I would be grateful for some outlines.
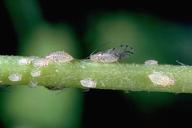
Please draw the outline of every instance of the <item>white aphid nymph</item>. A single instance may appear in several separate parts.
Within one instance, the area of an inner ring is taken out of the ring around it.
[[[67,53],[63,51],[58,51],[51,53],[44,58],[48,59],[49,61],[58,62],[68,62],[74,59],[73,58],[73,57]]]
[[[105,51],[96,53],[95,54],[91,54],[90,56],[90,60],[94,62],[109,63],[117,62],[118,61],[126,58],[132,54],[133,54],[133,48],[128,46],[129,45],[120,45],[120,47],[109,49]]]

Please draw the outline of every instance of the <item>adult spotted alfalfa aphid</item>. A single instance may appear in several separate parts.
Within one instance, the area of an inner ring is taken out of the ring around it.
[[[111,63],[116,62],[125,58],[126,58],[132,54],[133,54],[133,50],[134,50],[133,48],[128,46],[129,45],[120,45],[120,47],[109,49],[105,51],[94,53],[96,54],[91,54],[90,56],[90,60],[94,62],[109,63]]]

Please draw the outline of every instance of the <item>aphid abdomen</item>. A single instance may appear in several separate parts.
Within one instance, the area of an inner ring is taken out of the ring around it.
[[[103,57],[103,62],[106,63],[110,63],[117,62],[119,58],[120,57],[113,55],[115,54],[104,54]]]
[[[97,53],[99,54],[95,54],[90,56],[90,60],[94,62],[109,63],[117,62],[118,61],[118,57],[112,54],[106,53]]]
[[[49,61],[58,62],[68,62],[74,59],[73,58],[73,57],[67,53],[63,51],[58,51],[56,52],[50,53],[49,55],[44,58],[48,59]]]

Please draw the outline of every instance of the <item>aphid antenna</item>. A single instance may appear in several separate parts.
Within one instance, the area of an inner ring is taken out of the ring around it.
[[[187,66],[187,65],[183,63],[178,60],[175,61],[182,66]]]
[[[96,49],[89,55],[91,55],[95,54],[98,49]]]
[[[97,49],[93,51],[89,56],[85,57],[85,59],[90,59],[90,56],[95,54],[97,50]]]
[[[91,53],[89,56],[85,57],[85,59],[90,59],[90,56],[96,53],[97,49],[96,49],[92,52]]]

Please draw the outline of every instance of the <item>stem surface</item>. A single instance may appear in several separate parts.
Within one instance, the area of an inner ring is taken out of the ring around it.
[[[0,85],[29,85],[44,86],[49,88],[53,88],[62,89],[63,87],[86,88],[81,82],[83,80],[87,80],[88,88],[90,81],[94,84],[93,88],[102,89],[124,90],[127,91],[155,91],[162,92],[185,93],[192,93],[192,70],[191,66],[185,66],[163,65],[153,65],[118,63],[109,63],[111,64],[103,63],[98,63],[92,62],[88,60],[75,60],[68,62],[55,62],[49,63],[43,66],[38,66],[40,67],[34,65],[35,60],[34,57],[7,56],[6,56],[0,56]],[[86,84],[86,82],[83,83]]]

